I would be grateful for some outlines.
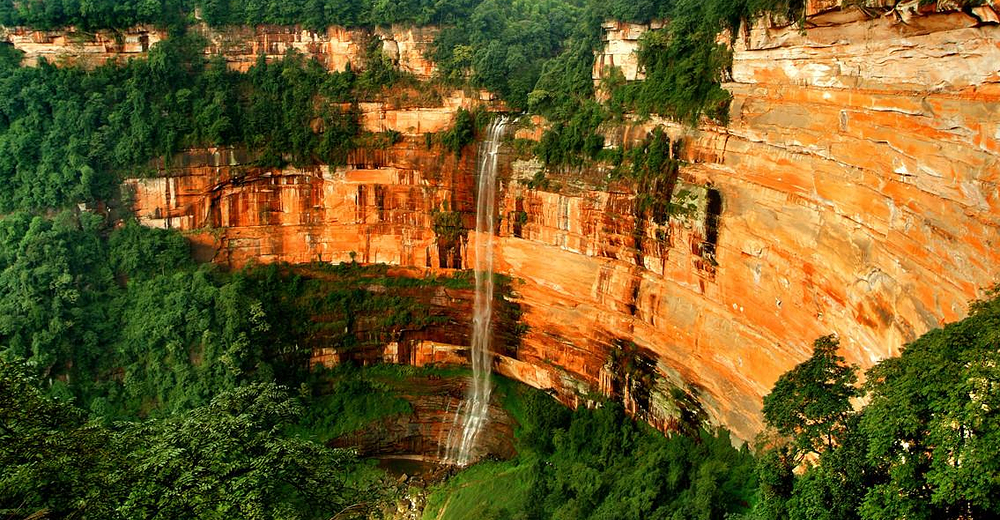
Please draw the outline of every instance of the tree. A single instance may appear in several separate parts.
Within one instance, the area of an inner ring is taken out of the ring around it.
[[[112,496],[107,489],[107,476],[119,465],[118,451],[113,448],[111,433],[100,427],[87,423],[83,412],[66,402],[48,397],[41,392],[29,366],[23,362],[13,362],[0,359],[0,515],[13,518],[35,516],[107,518],[113,514]]]
[[[986,300],[973,303],[967,319],[930,332],[906,346],[899,358],[885,359],[867,373],[870,400],[859,428],[865,436],[870,462],[883,466],[887,476],[886,481],[872,488],[865,498],[864,513],[866,518],[993,518],[1000,509],[1000,421],[1000,298],[1000,288],[994,287]]]
[[[845,423],[852,410],[850,399],[858,396],[856,366],[846,365],[843,357],[836,355],[839,343],[834,335],[820,337],[814,343],[811,357],[780,377],[769,395],[763,399],[763,412],[766,422],[783,435],[790,437],[795,448],[797,461],[807,453],[819,454],[833,449],[845,428]]]
[[[208,405],[179,416],[137,424],[124,431],[121,437],[126,455],[122,471],[116,475],[115,483],[128,490],[119,510],[126,518],[318,518],[329,518],[347,506],[380,500],[375,472],[358,466],[354,454],[281,434],[302,414],[301,404],[281,387],[266,382],[242,387],[218,396]]]
[[[284,433],[302,414],[301,404],[281,387],[267,383],[246,386],[219,395],[208,405],[164,419],[107,427],[86,421],[85,413],[68,403],[44,395],[26,363],[0,360],[0,513],[6,517],[155,518],[329,518],[349,505],[379,503],[383,497],[377,470],[359,463],[349,451],[328,448]]]

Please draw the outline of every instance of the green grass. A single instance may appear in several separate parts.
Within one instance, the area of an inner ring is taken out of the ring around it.
[[[530,465],[524,463],[519,459],[501,462],[488,461],[477,464],[463,471],[448,481],[435,487],[430,495],[422,518],[426,520],[469,519],[484,520],[494,518],[508,518],[507,512],[523,510],[530,495],[533,479]]]

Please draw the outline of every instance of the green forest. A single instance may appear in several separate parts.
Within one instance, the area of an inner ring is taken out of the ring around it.
[[[680,166],[663,131],[631,151],[606,151],[599,125],[656,114],[687,124],[728,118],[730,96],[721,86],[732,57],[715,35],[766,11],[796,21],[804,6],[799,0],[0,0],[0,25],[49,29],[73,25],[87,31],[153,24],[171,33],[144,58],[92,68],[49,64],[25,68],[16,49],[0,43],[0,518],[366,518],[390,510],[405,488],[352,450],[331,447],[331,439],[413,411],[407,402],[354,366],[331,372],[309,367],[313,345],[354,353],[397,337],[401,330],[434,326],[447,321],[412,290],[471,289],[468,272],[448,277],[394,278],[383,265],[251,265],[237,271],[195,261],[183,233],[143,227],[129,214],[122,179],[153,174],[183,149],[221,145],[248,151],[255,167],[343,165],[351,150],[391,145],[399,135],[367,135],[359,122],[358,102],[382,98],[394,87],[429,88],[394,68],[374,40],[361,61],[334,73],[294,52],[238,73],[202,52],[206,43],[191,25],[296,24],[318,31],[328,26],[441,25],[429,55],[440,67],[433,86],[484,88],[498,95],[513,112],[543,115],[552,125],[528,152],[550,168],[573,168],[597,160],[647,193],[640,205],[657,222],[680,210],[656,191]],[[727,431],[707,427],[667,436],[631,419],[619,403],[599,400],[594,408],[567,409],[547,394],[498,379],[501,404],[516,421],[514,459],[482,461],[432,487],[425,517],[447,510],[451,518],[516,519],[980,519],[1000,516],[999,360],[1000,292],[995,290],[970,305],[969,318],[928,333],[862,374],[838,355],[837,336],[816,338],[812,356],[780,378],[762,404],[767,430],[751,444],[735,449]],[[630,83],[614,76],[605,82],[606,98],[596,96],[591,73],[603,19],[670,22],[641,39],[639,57],[648,80]],[[427,145],[458,156],[468,152],[489,114],[462,110],[449,131],[427,136]],[[434,225],[459,233],[460,214],[436,212]]]

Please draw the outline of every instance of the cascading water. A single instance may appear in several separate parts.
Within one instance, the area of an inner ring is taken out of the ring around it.
[[[491,387],[490,382],[491,360],[490,347],[493,292],[493,244],[496,186],[497,153],[504,130],[508,123],[507,116],[501,116],[491,123],[479,153],[475,261],[475,274],[476,288],[474,304],[471,362],[474,373],[465,400],[458,408],[448,439],[445,461],[462,466],[468,464],[479,433],[487,421]]]

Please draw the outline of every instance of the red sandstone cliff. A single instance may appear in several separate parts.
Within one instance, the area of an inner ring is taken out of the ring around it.
[[[218,29],[199,24],[193,29],[207,39],[206,54],[223,56],[231,69],[245,71],[263,54],[267,60],[282,58],[290,49],[317,60],[330,71],[342,71],[348,63],[361,64],[367,43],[376,38],[381,41],[381,49],[400,69],[422,79],[431,78],[435,65],[423,56],[438,31],[434,28],[417,28],[397,25],[373,29],[348,29],[334,26],[321,33],[296,27],[265,25],[254,27],[231,27]],[[74,29],[44,31],[25,28],[0,28],[0,41],[7,41],[24,53],[24,65],[33,66],[42,58],[57,63],[70,63],[94,67],[109,60],[116,61],[145,55],[154,44],[167,38],[167,31],[150,26],[139,26],[124,31],[110,30],[87,32]]]
[[[966,315],[967,302],[1000,277],[1000,31],[989,13],[901,11],[870,19],[859,11],[831,9],[835,2],[813,0],[805,29],[760,24],[736,37],[730,126],[691,130],[655,121],[615,134],[624,140],[660,123],[686,143],[681,181],[699,196],[697,215],[658,226],[646,222],[637,235],[630,189],[529,189],[517,180],[531,177],[538,166],[509,157],[504,163],[498,267],[515,279],[515,294],[529,330],[516,351],[498,359],[498,370],[534,385],[557,390],[566,402],[579,401],[589,391],[614,387],[612,357],[629,343],[655,364],[655,386],[649,395],[649,419],[668,426],[677,411],[668,386],[678,386],[698,401],[712,422],[726,425],[746,440],[761,428],[760,403],[778,375],[806,357],[814,337],[837,331],[848,360],[867,367],[927,330]],[[464,253],[475,232],[444,245],[435,231],[433,211],[471,211],[473,194],[473,149],[460,160],[422,145],[419,133],[435,127],[422,113],[404,110],[392,117],[367,115],[369,126],[398,129],[409,137],[389,150],[356,154],[347,168],[245,172],[238,158],[221,152],[194,156],[162,178],[129,181],[136,191],[136,212],[150,224],[202,231],[191,236],[219,261],[240,265],[252,258],[267,261],[366,261],[440,268],[470,265]],[[609,36],[609,54],[619,66],[635,34],[630,27],[628,42]],[[428,356],[417,353],[412,363],[429,362],[441,353],[430,347]]]

